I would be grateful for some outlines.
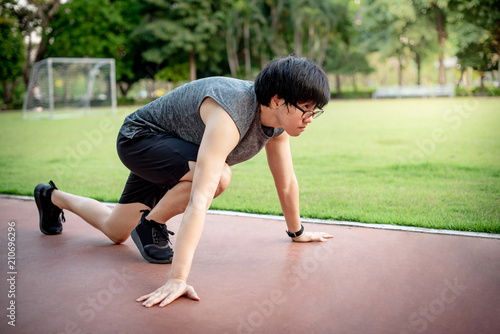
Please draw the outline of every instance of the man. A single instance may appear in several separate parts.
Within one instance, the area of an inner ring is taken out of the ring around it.
[[[195,250],[200,238],[206,214],[212,200],[226,189],[231,179],[230,166],[248,160],[265,147],[269,166],[273,176],[288,229],[288,234],[295,242],[325,241],[333,236],[320,232],[305,232],[300,222],[299,207],[299,190],[293,167],[288,136],[299,136],[314,119],[323,113],[322,107],[328,103],[330,94],[328,81],[324,72],[312,61],[291,56],[270,62],[259,74],[254,82],[218,77],[198,80],[185,85],[139,109],[126,118],[118,136],[117,149],[121,160],[131,171],[119,202],[113,210],[94,200],[59,191],[53,182],[35,187],[35,197],[40,215],[40,230],[46,234],[58,234],[62,232],[62,209],[70,210],[104,233],[115,243],[122,243],[131,235],[141,254],[148,261],[154,263],[172,263],[169,281],[157,290],[138,299],[146,308],[158,304],[161,308],[183,295],[195,300],[200,300],[192,286],[186,285]],[[167,230],[165,222],[182,212],[183,216],[175,246],[175,256],[169,244],[169,235],[174,233]]]

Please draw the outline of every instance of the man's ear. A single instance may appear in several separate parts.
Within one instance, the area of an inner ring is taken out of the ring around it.
[[[284,103],[284,99],[280,98],[279,99],[278,93],[271,98],[270,105],[270,107],[276,109],[280,107]]]

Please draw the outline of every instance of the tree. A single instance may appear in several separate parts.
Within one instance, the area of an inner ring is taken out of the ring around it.
[[[431,33],[434,28],[427,19],[422,19],[422,17],[416,13],[415,21],[409,22],[403,33],[400,37],[401,42],[407,44],[417,66],[417,85],[421,85],[422,81],[422,64],[425,58],[438,52],[438,46],[433,34]]]
[[[236,78],[238,75],[239,65],[238,54],[239,46],[238,48],[241,32],[239,23],[238,14],[234,7],[230,7],[227,11],[223,16],[224,17],[225,31],[224,33],[225,37],[225,41],[227,57],[230,70],[232,77]]]
[[[449,0],[414,0],[413,3],[417,11],[420,11],[424,17],[434,24],[437,35],[437,39],[439,47],[439,53],[438,57],[439,61],[439,73],[438,78],[439,84],[444,85],[446,84],[446,77],[444,61],[445,48],[445,44],[447,37],[447,26],[449,10],[448,5]]]
[[[269,10],[264,13],[264,16],[269,20],[264,31],[264,35],[266,38],[266,43],[268,46],[268,50],[270,58],[273,58],[277,56],[283,56],[290,53],[290,44],[287,39],[289,28],[288,20],[291,16],[291,11],[288,5],[288,0],[267,0],[265,8]],[[267,63],[266,59],[262,59],[261,63],[263,67],[266,62]]]
[[[239,66],[238,54],[239,50],[238,46],[242,43],[243,47],[242,51],[245,65],[245,79],[251,79],[252,71],[252,48],[258,54],[261,49],[265,49],[265,45],[264,30],[267,22],[263,14],[263,3],[257,0],[247,1],[239,0],[232,3],[224,14],[226,50],[232,77],[237,77]],[[256,49],[251,46],[257,46]]]
[[[369,74],[374,70],[369,64],[366,58],[366,55],[359,51],[354,47],[350,46],[349,43],[345,43],[340,40],[329,43],[328,50],[329,57],[326,58],[324,67],[326,71],[336,74],[336,85],[337,97],[342,97],[341,80],[341,75],[352,76],[354,89],[356,89],[356,85],[354,81],[355,74],[359,73],[364,74]]]
[[[24,48],[22,36],[19,30],[14,26],[14,20],[6,17],[0,17],[0,81],[2,82],[3,94],[3,100],[5,104],[13,103],[14,92],[18,79],[22,73],[22,67],[24,60]]]
[[[494,58],[495,52],[493,38],[489,37],[484,40],[479,40],[471,43],[457,52],[457,57],[464,68],[467,66],[471,67],[480,73],[480,86],[481,92],[484,92],[484,80],[486,72],[494,71],[498,64],[498,59]]]
[[[312,37],[316,41],[315,46],[311,45],[309,48],[309,54],[311,59],[315,59],[318,64],[322,66],[325,60],[329,43],[336,39],[347,41],[354,38],[354,34],[358,35],[353,28],[353,21],[346,2],[344,1],[331,0],[327,1],[319,1],[318,6],[320,14],[316,23],[318,27],[314,29],[317,31],[317,37],[310,33],[310,41]]]
[[[336,75],[336,83],[337,97],[342,97],[341,80],[341,76],[351,76],[353,81],[353,87],[356,89],[355,75],[359,73],[364,74],[368,74],[373,71],[367,60],[367,51],[371,51],[362,42],[362,37],[363,29],[359,29],[362,24],[362,10],[357,6],[353,7],[349,7],[342,3],[336,3],[332,2],[332,5],[339,6],[334,12],[336,13],[336,20],[332,20],[333,24],[327,44],[326,55],[324,63],[325,70]]]
[[[46,55],[54,57],[78,57],[115,58],[116,64],[118,88],[125,97],[132,84],[147,75],[145,71],[147,66],[140,56],[141,45],[130,37],[131,32],[141,21],[140,11],[142,7],[141,2],[101,0],[73,0],[62,5],[59,10],[54,16],[49,35],[49,42]]]
[[[19,28],[23,35],[27,40],[26,53],[28,56],[26,57],[22,72],[22,76],[25,84],[27,85],[29,80],[29,75],[33,63],[42,60],[45,56],[49,40],[49,34],[51,30],[50,24],[60,5],[60,0],[26,0],[21,2],[10,0],[2,1],[2,5],[8,7],[14,17],[16,17]],[[37,44],[33,41],[36,37],[40,40]],[[31,57],[32,53],[36,56]]]
[[[352,24],[348,14],[346,1],[330,0],[291,0],[291,18],[294,28],[293,35],[294,51],[297,56],[305,56],[316,61],[321,67],[325,60],[328,45],[336,38],[344,38]]]
[[[129,90],[134,83],[144,78],[152,76],[154,72],[155,64],[147,61],[142,56],[142,50],[146,47],[142,40],[131,38],[133,31],[142,21],[142,17],[141,13],[144,5],[141,1],[119,1],[119,3],[115,2],[114,6],[119,6],[118,10],[120,14],[120,21],[115,28],[116,33],[119,37],[114,44],[116,46],[110,51],[115,51],[114,56],[116,60],[117,72],[117,79],[118,85],[123,96],[126,96]]]
[[[186,59],[189,63],[190,80],[196,79],[196,68],[198,62],[204,62],[217,61],[220,56],[221,46],[214,38],[218,36],[221,23],[218,13],[226,3],[224,1],[184,0],[145,0],[146,5],[143,10],[143,23],[134,30],[132,37],[143,41],[145,46],[142,55],[146,60],[162,66],[163,67],[171,63],[170,58],[179,57]]]
[[[397,59],[399,65],[398,72],[398,81],[399,85],[403,85],[403,71],[406,60],[410,53],[408,38],[404,36],[409,27],[416,18],[415,13],[409,1],[373,0],[368,2],[366,7],[362,15],[362,20],[360,42],[363,48],[371,52],[380,52],[383,57],[393,57]]]
[[[456,39],[455,43],[458,49],[456,53],[460,67],[463,76],[465,69],[468,67],[472,68],[478,71],[480,75],[480,88],[481,92],[484,92],[484,80],[486,72],[494,71],[498,63],[498,59],[496,45],[493,36],[486,30],[466,21],[460,21],[455,23],[455,27],[454,27]]]
[[[259,63],[262,68],[270,59],[287,55],[293,53],[293,42],[292,40],[293,28],[291,23],[293,22],[291,4],[290,0],[253,0],[249,1],[239,0],[230,2],[230,5],[224,15],[224,38],[226,41],[226,48],[228,61],[232,76],[236,77],[242,74],[239,72],[241,60],[245,63],[245,77],[251,78],[251,63]]]
[[[478,57],[472,53],[475,50],[484,54],[486,59],[491,59],[496,58],[498,65],[497,77],[500,82],[500,50],[500,0],[450,0],[449,7],[458,13],[456,21],[460,26],[464,21],[469,24],[480,28],[484,30],[482,34],[483,46],[475,45],[479,39],[473,40],[469,42],[463,42],[463,37],[467,38],[471,34],[461,34],[459,41],[459,54],[461,58],[471,56]],[[488,55],[487,52],[492,52],[497,56]],[[491,38],[486,37],[487,33]]]

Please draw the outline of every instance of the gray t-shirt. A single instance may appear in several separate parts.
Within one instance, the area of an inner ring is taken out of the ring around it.
[[[200,115],[199,109],[202,102],[206,97],[210,97],[223,107],[236,124],[240,134],[240,141],[229,155],[226,161],[230,166],[248,160],[257,154],[263,148],[270,138],[278,136],[284,132],[282,128],[271,128],[260,125],[260,107],[256,99],[253,82],[223,77],[212,77],[194,81],[179,87],[171,92],[139,109],[135,112],[127,116],[120,130],[120,134],[132,139],[138,132],[147,131],[166,132],[184,140],[199,145],[201,141],[205,127]]]

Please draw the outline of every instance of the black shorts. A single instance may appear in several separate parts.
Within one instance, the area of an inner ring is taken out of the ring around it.
[[[127,181],[120,199],[118,203],[143,203],[152,209],[169,189],[175,186],[179,181],[189,170],[188,161],[196,161],[199,146],[189,142],[182,140],[167,133],[149,132],[143,132],[136,135],[131,140],[119,133],[117,141],[117,151],[120,158],[123,163],[131,172]]]

